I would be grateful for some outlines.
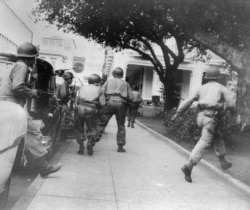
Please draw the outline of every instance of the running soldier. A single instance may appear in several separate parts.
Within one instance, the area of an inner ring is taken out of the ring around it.
[[[181,103],[175,114],[171,120],[174,121],[180,116],[191,106],[194,101],[198,101],[198,105],[199,111],[197,118],[197,124],[202,130],[201,136],[199,140],[192,151],[189,158],[189,162],[182,167],[182,171],[185,175],[185,180],[188,182],[192,182],[191,174],[193,166],[197,165],[202,158],[205,154],[205,149],[209,147],[212,143],[213,144],[215,152],[220,162],[222,169],[226,170],[233,165],[225,159],[226,151],[224,141],[221,137],[219,131],[220,121],[226,109],[232,108],[233,104],[231,98],[231,92],[224,86],[218,83],[220,76],[220,72],[218,68],[214,67],[210,67],[206,72],[206,78],[208,82],[201,87],[193,96],[186,100]]]

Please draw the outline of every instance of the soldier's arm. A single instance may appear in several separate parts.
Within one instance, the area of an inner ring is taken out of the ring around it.
[[[60,96],[61,100],[68,100],[69,98],[69,92],[68,87],[64,84],[62,84],[60,88]]]
[[[103,85],[102,87],[102,91],[105,95],[106,94],[108,82],[107,80]]]
[[[225,108],[234,109],[235,105],[235,93],[227,88],[225,87],[223,87],[223,96],[225,103]]]
[[[58,86],[56,90],[56,98],[58,99],[62,98],[60,96],[60,86]]]
[[[101,89],[100,88],[99,97],[99,103],[102,108],[106,103],[105,98],[105,96]]]
[[[142,98],[140,93],[139,92],[139,97],[138,102],[141,103],[142,102]]]
[[[176,120],[179,117],[184,113],[186,112],[189,107],[190,109],[190,107],[194,101],[198,100],[199,96],[198,92],[197,91],[194,95],[187,99],[182,102],[179,106],[177,110],[175,115],[172,118],[172,120]]]
[[[37,95],[37,90],[33,90],[28,87],[26,83],[26,78],[28,75],[28,68],[24,66],[16,66],[16,67],[13,71],[11,75],[11,87],[13,92],[18,96],[25,97],[25,98],[27,97],[31,98],[32,97],[36,97]]]
[[[133,95],[130,85],[127,83],[128,99],[129,101],[133,101],[134,96]]]

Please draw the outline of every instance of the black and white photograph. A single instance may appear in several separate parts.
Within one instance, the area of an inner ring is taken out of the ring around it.
[[[0,0],[0,210],[250,210],[250,0]]]

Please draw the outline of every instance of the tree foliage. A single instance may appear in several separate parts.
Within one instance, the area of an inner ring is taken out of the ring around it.
[[[240,72],[245,70],[249,71],[250,51],[250,21],[249,23],[250,15],[250,1],[246,0],[173,0],[169,0],[165,2],[165,6],[168,5],[170,7],[175,8],[176,18],[176,23],[180,24],[186,34],[192,37],[212,51],[219,55],[226,60]]]
[[[219,55],[227,61],[240,72],[250,72],[250,44],[249,39],[250,35],[249,16],[250,5],[248,0],[139,0],[133,0],[129,1],[123,0],[38,0],[39,4],[36,10],[36,14],[42,14],[41,17],[51,23],[56,23],[59,28],[63,28],[67,31],[72,31],[87,38],[92,39],[101,44],[112,47],[118,50],[127,49],[132,49],[139,53],[146,59],[151,61],[160,79],[164,86],[168,102],[172,102],[175,89],[176,70],[184,58],[184,49],[191,50],[195,47],[199,47],[202,52],[207,48]],[[176,51],[166,44],[165,40],[170,37],[174,37],[176,41],[177,47]],[[162,51],[164,60],[164,65],[159,59],[154,50],[155,45],[159,46]]]
[[[174,9],[164,7],[166,1],[140,0],[127,1],[123,0],[87,0],[83,1],[67,0],[41,0],[36,10],[36,14],[44,13],[43,18],[51,23],[56,23],[59,28],[63,28],[67,31],[72,31],[87,38],[92,39],[101,44],[112,47],[118,50],[127,49],[133,50],[141,54],[143,58],[152,62],[154,69],[158,74],[160,80],[164,85],[166,92],[166,97],[168,102],[173,101],[173,93],[175,90],[176,71],[179,65],[184,59],[184,49],[190,50],[194,47],[199,45],[198,43],[186,36],[181,27],[175,23],[175,18]],[[177,50],[166,45],[166,39],[173,37],[176,41]],[[154,50],[156,45],[162,50],[164,63],[162,63]]]

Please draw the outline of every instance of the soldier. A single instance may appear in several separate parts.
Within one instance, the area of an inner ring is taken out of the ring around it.
[[[74,121],[73,116],[71,112],[69,105],[68,107],[68,103],[70,100],[71,95],[70,92],[70,85],[72,84],[74,76],[73,75],[71,72],[66,72],[63,74],[64,82],[64,83],[59,86],[57,90],[56,95],[57,99],[60,99],[60,105],[62,106],[63,110],[66,114],[65,116],[65,120],[64,125],[63,125],[65,129],[73,131],[74,125]]]
[[[38,53],[37,49],[33,44],[29,43],[24,43],[17,48],[17,54],[18,60],[13,66],[11,70],[6,74],[3,82],[0,88],[0,100],[9,101],[16,103],[22,106],[24,106],[27,98],[35,98],[39,96],[39,91],[35,89],[30,89],[28,86],[28,78],[30,73],[35,63]],[[60,163],[52,165],[49,165],[47,161],[47,151],[41,141],[42,134],[30,116],[28,116],[28,127],[27,136],[25,140],[25,150],[24,152],[26,157],[29,162],[35,161],[37,163],[40,170],[40,174],[43,178],[49,175],[49,174],[57,172],[62,166]]]
[[[78,132],[78,133],[84,131],[84,128],[85,122],[87,127],[86,130],[88,142],[87,143],[87,150],[89,155],[93,155],[93,147],[95,144],[96,140],[96,136],[97,116],[97,112],[100,107],[105,105],[105,100],[104,95],[101,89],[101,78],[100,76],[96,74],[92,74],[88,80],[88,84],[90,85],[81,86],[81,87],[79,91],[77,103],[78,101],[78,103],[76,115],[77,121],[76,128]],[[82,134],[79,134],[77,140],[79,144],[79,149],[78,154],[84,154],[84,138],[82,138]]]
[[[222,169],[226,170],[233,165],[225,159],[226,151],[224,141],[221,137],[219,133],[220,121],[222,116],[226,109],[234,107],[231,100],[231,93],[227,88],[217,82],[220,77],[220,72],[218,68],[213,66],[206,70],[206,75],[207,83],[201,86],[193,96],[186,100],[182,102],[174,115],[171,120],[174,121],[180,116],[191,106],[194,101],[198,101],[198,106],[199,112],[197,118],[197,124],[202,130],[201,136],[199,140],[192,151],[190,155],[188,163],[182,167],[182,171],[185,176],[185,180],[188,182],[192,182],[191,174],[193,166],[197,165],[204,155],[206,148],[213,144],[216,154],[219,159]]]
[[[137,116],[138,111],[140,104],[142,101],[141,95],[140,94],[138,90],[139,90],[138,87],[134,86],[132,87],[133,101],[129,104],[128,113],[128,127],[134,128],[134,123]]]
[[[128,102],[132,101],[133,97],[132,92],[130,86],[126,81],[122,80],[123,74],[123,70],[118,67],[114,69],[112,73],[114,78],[111,79],[105,82],[102,89],[105,95],[106,100],[106,104],[102,110],[101,109],[102,119],[98,124],[98,137],[99,139],[101,135],[112,116],[115,114],[118,127],[117,138],[118,152],[125,152],[127,151],[123,148],[126,143],[125,134],[125,121],[127,109]]]

